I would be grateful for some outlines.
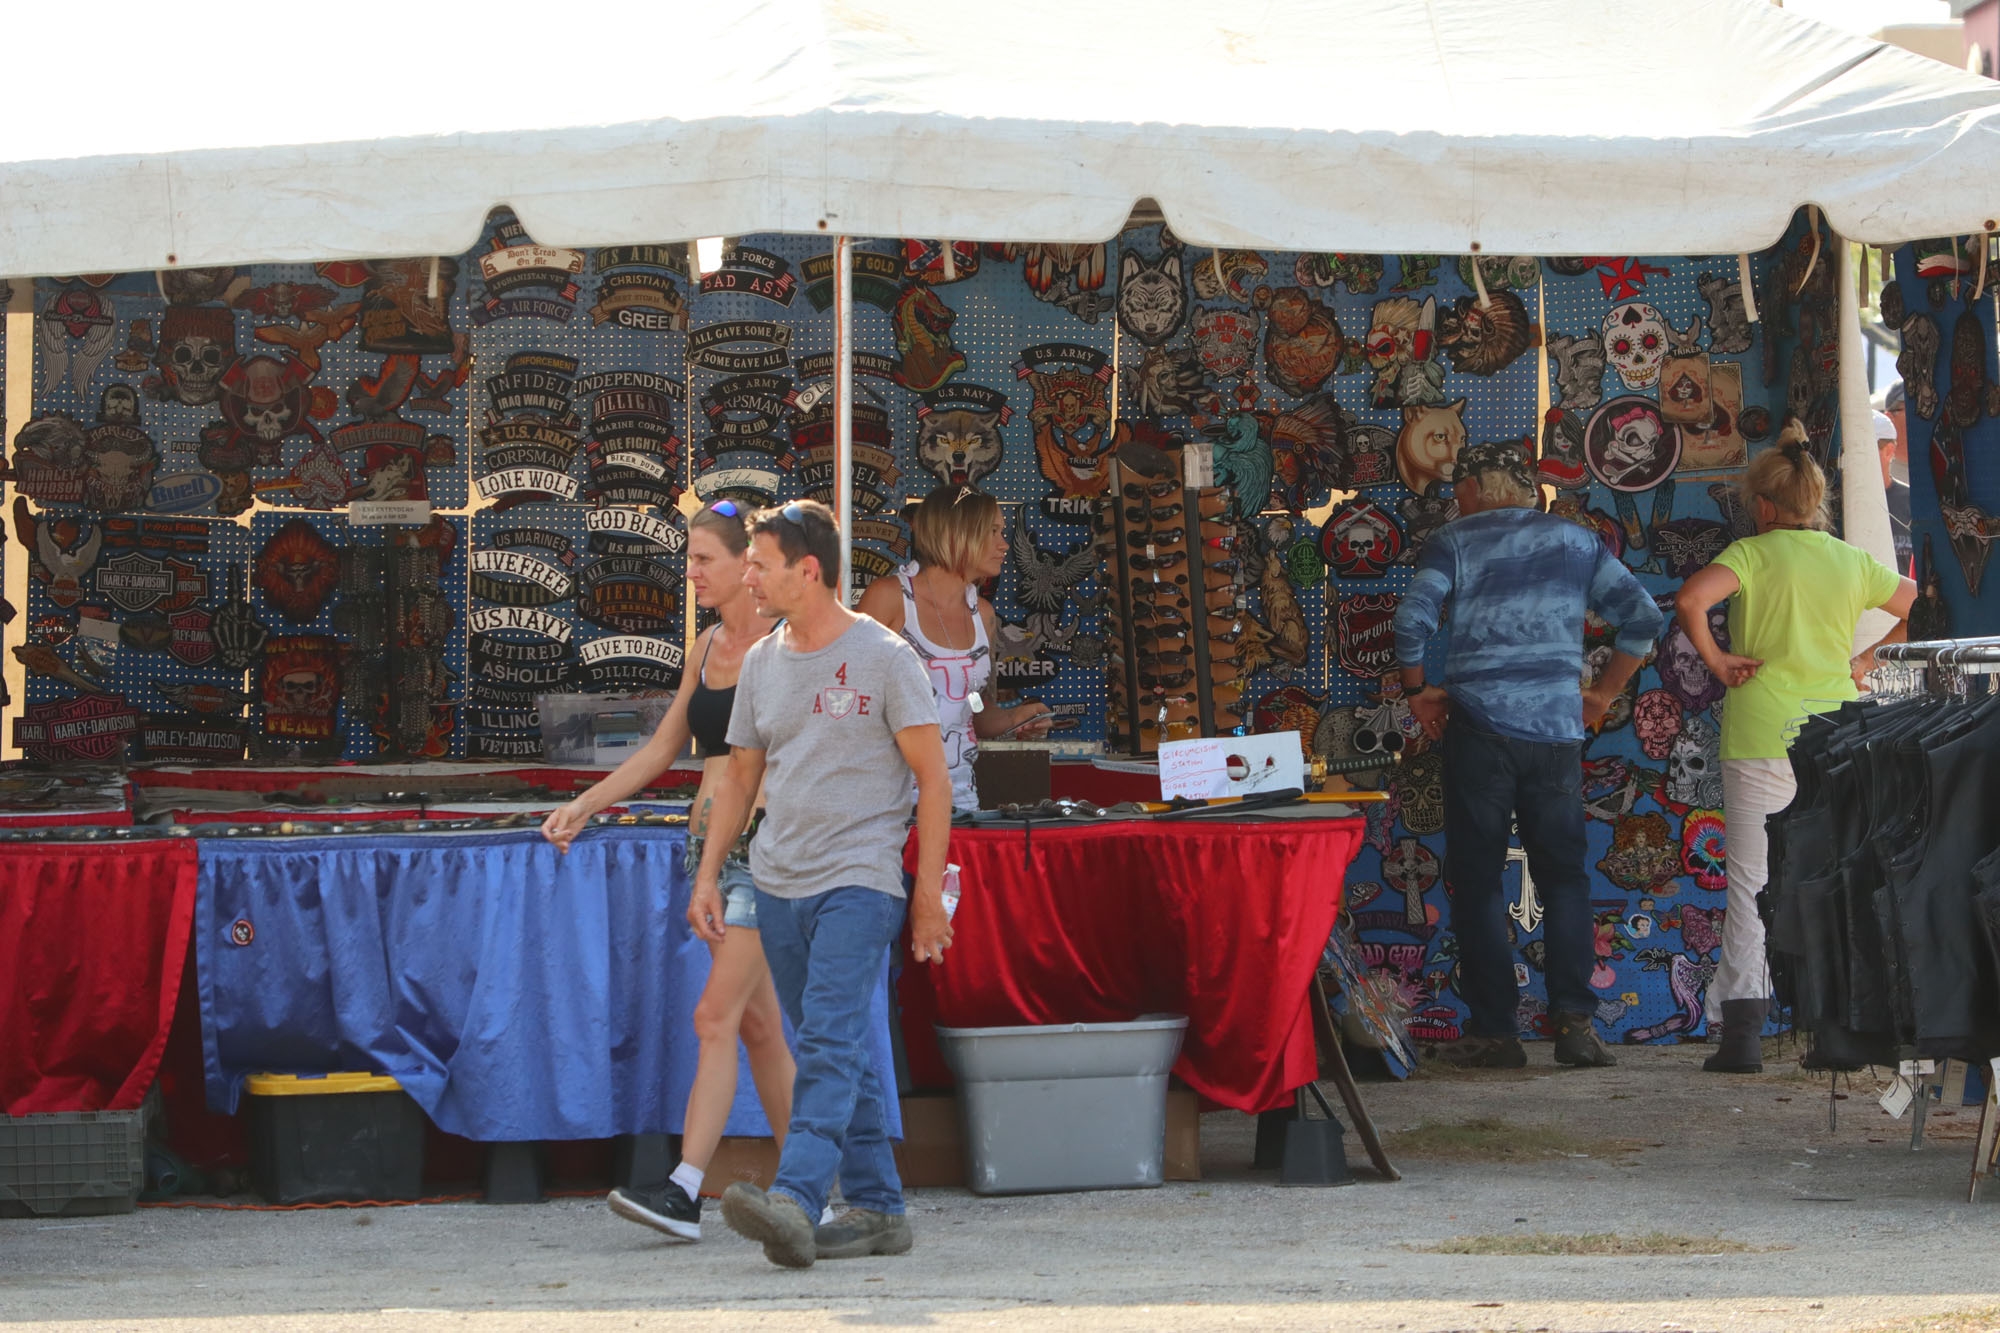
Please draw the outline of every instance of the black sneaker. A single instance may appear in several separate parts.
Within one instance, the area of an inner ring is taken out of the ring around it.
[[[1559,1064],[1576,1067],[1614,1067],[1617,1062],[1596,1031],[1592,1017],[1586,1014],[1557,1013],[1554,1023],[1554,1060]]]
[[[625,1187],[613,1189],[608,1196],[608,1205],[614,1213],[631,1221],[651,1227],[677,1239],[691,1242],[700,1240],[700,1201],[690,1198],[678,1184],[670,1180],[661,1189],[653,1190]]]

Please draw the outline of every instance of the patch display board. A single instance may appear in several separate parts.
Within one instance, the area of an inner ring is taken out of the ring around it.
[[[29,756],[55,762],[117,760],[122,742],[146,757],[185,762],[232,762],[245,756],[243,672],[256,653],[256,637],[241,596],[249,555],[249,532],[234,524],[201,519],[94,514],[78,509],[36,509],[18,500],[9,525],[29,570],[25,641],[13,651],[27,672],[26,699],[12,734]]]
[[[36,281],[35,412],[14,449],[17,489],[39,503],[132,513],[239,515],[256,499],[283,508],[340,509],[359,501],[418,502],[449,509],[466,504],[464,379],[469,344],[461,260],[449,258],[258,266]]]
[[[2000,592],[1987,576],[1992,543],[2000,534],[2000,422],[2000,376],[1995,376],[1996,298],[2000,298],[2000,266],[1990,262],[1983,292],[1978,281],[1979,240],[1944,238],[1914,243],[1895,252],[1895,283],[1883,293],[1884,317],[1900,332],[1901,348],[1897,364],[1905,387],[1913,548],[1918,560],[1919,599],[1910,620],[1910,639],[1989,635],[2000,631]]]

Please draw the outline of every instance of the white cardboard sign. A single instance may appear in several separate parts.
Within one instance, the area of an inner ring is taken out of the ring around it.
[[[1204,800],[1304,787],[1304,765],[1300,733],[1289,731],[1262,735],[1166,741],[1159,748],[1159,767],[1163,798],[1185,797]]]

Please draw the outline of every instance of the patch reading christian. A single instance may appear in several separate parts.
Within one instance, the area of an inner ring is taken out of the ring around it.
[[[669,332],[686,330],[688,317],[686,291],[689,274],[685,245],[636,245],[604,246],[592,252],[592,269],[600,275],[595,302],[589,310],[592,326],[608,323],[643,332]]]

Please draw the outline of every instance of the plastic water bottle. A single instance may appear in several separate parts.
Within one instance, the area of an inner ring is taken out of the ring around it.
[[[954,864],[948,864],[945,869],[942,884],[942,901],[949,922],[954,916],[961,898],[960,866]]]

